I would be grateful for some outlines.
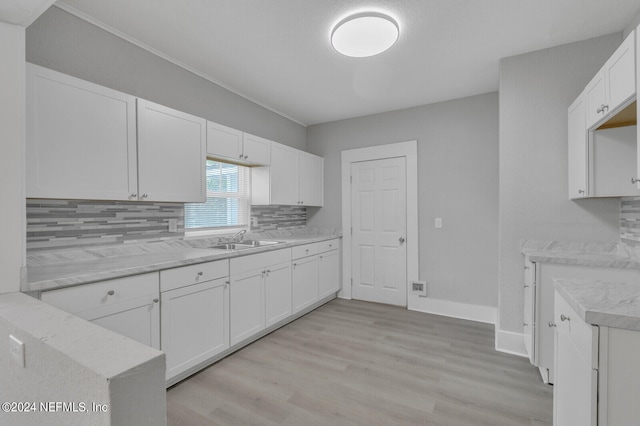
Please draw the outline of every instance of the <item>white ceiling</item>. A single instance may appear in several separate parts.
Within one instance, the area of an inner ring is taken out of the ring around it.
[[[497,90],[500,58],[620,31],[629,25],[640,9],[639,0],[307,0],[63,0],[61,7],[115,32],[241,95],[305,125],[309,125],[458,98]],[[329,39],[333,25],[350,13],[364,10],[385,11],[400,23],[401,35],[396,45],[383,54],[368,58],[347,58],[332,50]]]

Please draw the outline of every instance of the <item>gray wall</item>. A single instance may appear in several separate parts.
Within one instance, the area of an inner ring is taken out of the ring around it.
[[[26,33],[26,60],[30,62],[177,109],[225,125],[301,149],[306,150],[306,128],[204,79],[155,55],[53,6],[28,27]]]
[[[503,59],[500,65],[500,231],[500,251],[499,258],[500,300],[499,312],[500,328],[505,331],[522,332],[523,292],[523,259],[519,249],[520,239],[617,242],[619,235],[619,199],[594,199],[575,202],[568,200],[567,177],[567,108],[622,41],[620,33]]]
[[[498,158],[498,94],[492,93],[457,100],[308,127],[309,151],[325,158],[324,208],[320,209],[308,208],[308,225],[319,227],[341,227],[341,185],[340,158],[342,150],[386,144],[410,140],[418,140],[418,165],[420,278],[428,280],[430,297],[464,303],[496,307],[497,302]],[[443,217],[444,229],[437,230],[433,227],[435,217]]]

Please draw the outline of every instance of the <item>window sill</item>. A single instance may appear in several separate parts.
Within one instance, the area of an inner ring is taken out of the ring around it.
[[[185,231],[184,239],[193,239],[207,237],[218,237],[223,236],[232,235],[243,230],[250,232],[248,228],[241,227],[237,228],[227,228],[219,230],[201,230]]]

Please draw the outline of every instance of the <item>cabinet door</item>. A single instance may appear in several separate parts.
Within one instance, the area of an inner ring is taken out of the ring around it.
[[[293,296],[293,312],[294,314],[311,305],[318,300],[318,256],[312,256],[302,259],[294,260],[292,274]]]
[[[535,311],[535,300],[536,296],[535,287],[535,264],[525,259],[524,274],[524,305],[523,326],[524,342],[530,361],[533,365],[537,365],[537,362],[535,354],[535,331],[538,326],[535,321],[534,313]]]
[[[310,206],[323,206],[323,158],[303,152],[299,152],[299,192],[300,204]]]
[[[229,347],[229,301],[228,282],[226,278],[222,278],[161,293],[162,313],[162,331],[161,348],[166,354],[167,371],[166,376],[167,380],[211,358],[225,350]]]
[[[241,131],[215,123],[207,121],[207,155],[215,157],[219,157],[231,159],[236,161],[241,160],[242,150],[242,142],[243,134]]]
[[[148,296],[125,301],[121,303],[79,312],[74,314],[84,319],[149,346],[160,349],[160,318],[159,299]]]
[[[582,321],[577,315],[569,314],[570,321],[561,321],[559,317],[561,313],[557,310],[558,304],[556,304],[555,357],[554,408],[554,425],[559,426],[586,425],[597,426],[597,410],[598,404],[597,397],[598,379],[597,370],[593,369],[591,362],[587,361],[570,336],[570,331],[574,321]],[[562,297],[556,292],[557,300]],[[596,347],[599,342],[592,342]]]
[[[243,148],[242,152],[244,161],[253,165],[259,165],[266,166],[270,165],[271,141],[260,137],[245,133],[243,135]]]
[[[27,64],[26,72],[26,196],[32,198],[48,198],[114,200],[129,200],[131,194],[137,193],[136,133],[135,101],[134,97],[31,64]]]
[[[608,100],[607,105],[606,113],[614,111],[626,101],[636,94],[635,70],[635,34],[631,33],[619,47],[605,64],[604,68],[606,75],[606,81],[607,85],[606,90]]]
[[[299,200],[299,193],[298,150],[293,149],[277,143],[273,143],[271,149],[270,184],[270,204],[277,205],[297,205]]]
[[[232,346],[252,336],[265,329],[265,307],[264,284],[264,270],[256,270],[231,276],[230,293],[230,344]]]
[[[586,106],[586,128],[590,128],[598,121],[604,117],[606,111],[602,107],[606,105],[606,93],[605,72],[602,68],[585,88]]]
[[[319,255],[318,282],[318,299],[321,299],[330,295],[338,291],[340,286],[339,255],[339,250],[334,250],[332,251],[326,252]]]
[[[587,151],[588,141],[586,125],[586,105],[583,93],[572,104],[568,110],[568,177],[569,199],[583,198],[587,196],[588,192],[587,184],[588,180],[587,171],[588,160]]]
[[[138,98],[137,102],[138,122],[138,166],[139,198],[144,201],[189,202],[204,202],[206,197],[205,175],[206,147],[206,120],[147,101]]]
[[[267,267],[265,275],[265,299],[266,321],[266,328],[290,316],[292,312],[292,294],[291,261],[277,265]]]

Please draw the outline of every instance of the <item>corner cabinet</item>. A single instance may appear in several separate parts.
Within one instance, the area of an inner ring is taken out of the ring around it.
[[[26,64],[27,86],[26,164],[27,174],[26,197],[31,198],[44,198],[184,202],[205,202],[206,120],[32,64]]]
[[[150,273],[130,277],[105,281],[98,283],[43,292],[40,297],[42,301],[103,327],[149,346],[160,349],[160,323],[159,282],[158,273]]]
[[[252,169],[252,205],[284,205],[323,206],[323,161],[321,157],[274,142],[271,146],[271,167],[260,167]]]
[[[251,165],[268,166],[270,163],[270,157],[271,141],[269,140],[209,121],[207,124],[207,156],[242,165]]]
[[[206,120],[138,98],[137,103],[138,131],[138,179],[139,197],[144,201],[188,202],[204,202],[206,198],[205,176]]]
[[[640,183],[637,179],[640,165],[637,126],[636,73],[639,68],[636,63],[637,36],[638,30],[630,34],[587,85],[578,98],[568,108],[568,190],[569,200],[592,197],[619,197],[639,195]]]

